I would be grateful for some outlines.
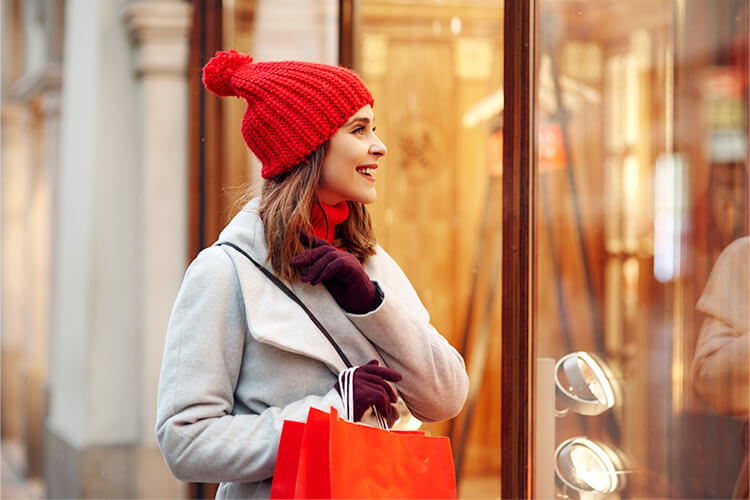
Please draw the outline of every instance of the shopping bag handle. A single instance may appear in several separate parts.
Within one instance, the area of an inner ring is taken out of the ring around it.
[[[300,306],[312,321],[320,330],[332,345],[343,361],[347,368],[352,369],[353,365],[349,360],[330,334],[310,310],[294,292],[268,269],[263,266],[247,253],[236,245],[227,241],[217,242],[216,246],[226,245],[238,251],[248,259],[265,275],[291,299]]]
[[[344,418],[354,423],[354,389],[353,385],[354,379],[354,373],[357,367],[352,367],[340,372],[338,376],[339,386],[344,409]],[[374,404],[371,408],[376,419],[379,428],[390,431],[386,418],[380,415]]]

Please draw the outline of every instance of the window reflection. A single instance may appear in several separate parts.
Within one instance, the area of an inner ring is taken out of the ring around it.
[[[622,403],[598,415],[581,416],[571,412],[556,420],[555,445],[583,436],[621,451],[628,461],[626,486],[615,494],[623,498],[729,498],[741,469],[747,446],[747,402],[750,359],[747,350],[748,284],[747,256],[728,258],[748,235],[748,6],[746,1],[708,1],[596,2],[542,0],[539,4],[538,95],[535,110],[538,126],[537,248],[535,320],[537,355],[556,359],[575,351],[593,352],[610,363],[622,388]],[[550,168],[551,127],[560,127],[559,168]],[[727,314],[742,317],[745,325],[727,327]],[[731,312],[712,309],[711,303],[720,303]]]
[[[696,309],[704,315],[692,363],[692,381],[701,397],[717,414],[736,417],[745,421],[739,437],[747,453],[748,447],[748,414],[750,410],[750,352],[749,348],[750,304],[750,237],[744,237],[736,240],[720,253],[698,302]],[[746,498],[748,494],[748,459],[746,455],[734,487],[732,498]]]

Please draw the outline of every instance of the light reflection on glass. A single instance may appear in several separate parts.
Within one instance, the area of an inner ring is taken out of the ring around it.
[[[580,445],[573,445],[570,454],[570,458],[574,465],[574,471],[576,478],[580,481],[582,485],[587,487],[594,491],[601,492],[610,490],[612,487],[612,482],[611,477],[607,470],[605,465],[595,453],[590,448]]]
[[[561,443],[556,452],[556,480],[564,496],[571,495],[580,498],[589,498],[593,494],[596,499],[614,492],[625,486],[623,463],[620,453],[602,443],[583,437],[575,437]]]
[[[656,161],[654,177],[655,194],[654,199],[654,277],[660,282],[664,283],[674,280],[679,274],[680,267],[682,222],[684,207],[683,195],[685,166],[681,156],[673,154],[662,154]]]
[[[607,404],[607,399],[601,382],[597,378],[590,366],[580,357],[577,360],[578,365],[582,375],[587,385],[592,393],[597,399],[601,403],[605,405]]]

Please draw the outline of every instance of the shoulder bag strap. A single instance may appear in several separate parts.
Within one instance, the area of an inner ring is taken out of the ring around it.
[[[348,369],[354,367],[330,334],[304,303],[298,298],[294,292],[269,270],[264,267],[247,253],[236,245],[230,242],[223,241],[215,244],[219,246],[224,245],[231,247],[239,252],[247,258],[293,301],[299,305],[329,341],[344,362]]]

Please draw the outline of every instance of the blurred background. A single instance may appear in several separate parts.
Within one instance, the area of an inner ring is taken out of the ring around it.
[[[529,413],[544,417],[519,441],[542,444],[530,470],[540,478],[536,496],[612,498],[729,498],[746,454],[741,435],[748,414],[747,335],[750,274],[731,245],[748,235],[748,26],[747,0],[532,0],[534,44],[525,48],[534,64],[533,97],[527,113],[534,131],[529,207],[533,210],[532,303],[534,357],[556,361],[571,353],[585,353],[551,371],[533,368],[528,378],[540,402],[501,416],[502,362],[516,364],[515,353],[501,352],[502,222],[515,214],[503,207],[504,39],[506,4],[515,9],[524,2],[489,0],[0,0],[2,55],[1,105],[1,364],[2,498],[213,498],[215,484],[181,484],[167,471],[154,436],[156,389],[167,321],[187,263],[214,239],[238,208],[234,201],[259,181],[259,166],[239,135],[244,100],[216,98],[202,89],[200,69],[216,50],[236,49],[260,60],[301,59],[353,67],[373,92],[378,133],[390,150],[378,175],[378,202],[371,207],[377,238],[407,273],[442,334],[465,356],[473,386],[464,411],[453,421],[424,426],[427,433],[451,436],[460,498],[499,498],[502,461],[501,424]],[[696,304],[706,295],[734,304],[726,315]],[[702,329],[708,320],[721,323],[718,342]],[[728,247],[731,272],[714,271]],[[734,354],[717,362],[726,370],[710,371],[727,345]],[[619,456],[611,465],[602,455]]]

